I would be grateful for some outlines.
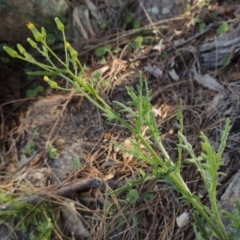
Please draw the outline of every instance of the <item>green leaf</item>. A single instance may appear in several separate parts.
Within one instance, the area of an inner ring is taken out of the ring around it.
[[[104,20],[101,25],[100,27],[103,29],[107,28],[109,24],[109,22],[105,20]]]
[[[110,51],[112,47],[110,46],[112,45],[108,44],[106,45],[105,45],[96,49],[95,49],[94,53],[96,57],[101,57],[105,55],[106,53]]]
[[[231,119],[227,118],[223,132],[221,135],[221,142],[219,146],[218,151],[220,154],[220,156],[223,152],[225,147],[226,147],[228,136],[230,132],[231,129],[230,120]]]
[[[200,22],[199,28],[200,33],[201,32],[205,30],[206,28],[206,23],[202,22],[201,24]]]
[[[135,40],[130,46],[130,48],[134,49],[134,50],[142,47],[143,37],[142,36],[138,36]]]
[[[9,63],[10,61],[11,60],[7,57],[0,57],[1,62],[5,63]]]
[[[35,151],[36,146],[35,145],[33,142],[28,142],[26,146],[25,145],[24,153],[27,154],[32,155]]]
[[[198,18],[194,18],[194,22],[197,23],[202,23],[204,21],[202,19]]]
[[[44,92],[44,88],[41,86],[37,86],[36,89],[37,92],[40,93]]]
[[[35,140],[39,139],[40,133],[39,135],[40,129],[41,128],[37,127],[34,129],[33,136],[33,137]]]
[[[167,51],[163,51],[161,55],[162,59],[165,60],[168,56],[168,55]]]
[[[94,78],[94,82],[96,80],[101,80],[99,79],[103,76],[102,75],[100,72],[96,72],[92,77],[93,80]]]
[[[231,59],[228,57],[223,57],[221,61],[224,66],[226,66],[230,64],[231,63]]]
[[[29,236],[31,240],[35,240],[36,238],[34,231],[32,231]]]
[[[34,89],[30,89],[26,91],[26,94],[27,98],[35,98],[37,95],[37,91]]]
[[[127,12],[125,19],[124,19],[126,24],[128,24],[132,22],[133,18],[133,14],[131,12]]]
[[[37,97],[40,93],[44,92],[44,88],[41,86],[37,86],[36,88],[27,90],[26,94],[28,98],[33,98]]]
[[[49,46],[53,45],[54,44],[56,40],[56,36],[53,34],[48,34],[47,37],[46,41]]]
[[[206,223],[204,222],[204,218],[201,217],[197,211],[194,211],[193,213],[194,223],[193,225],[195,234],[196,234],[198,240],[210,240],[211,234],[212,236],[212,231],[210,229],[206,228]]]
[[[136,189],[131,189],[127,195],[126,194],[126,199],[129,203],[133,204],[134,203],[139,199],[139,195]]]
[[[140,28],[141,24],[140,21],[136,20],[133,22],[133,28],[135,29]]]
[[[50,143],[47,147],[48,153],[50,158],[52,158],[56,157],[57,149],[51,144]]]
[[[156,195],[152,193],[147,193],[146,195],[145,193],[144,199],[147,203],[148,202],[153,199],[153,197]]]
[[[73,165],[74,169],[80,169],[81,167],[81,165],[79,157],[75,157],[73,161]]]
[[[214,12],[211,14],[214,19],[216,19],[218,17],[219,13],[215,11],[216,12]]]
[[[219,27],[218,26],[217,33],[220,34],[224,33],[228,31],[229,27],[227,22],[223,22]]]

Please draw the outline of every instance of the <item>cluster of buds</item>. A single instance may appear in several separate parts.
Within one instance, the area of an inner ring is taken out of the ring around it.
[[[49,59],[49,55],[48,54],[50,50],[52,54],[53,53],[46,43],[46,39],[47,35],[45,30],[42,26],[41,31],[40,31],[36,28],[34,24],[29,22],[27,25],[28,29],[31,30],[32,33],[34,37],[35,41],[30,38],[26,39],[32,47],[38,50],[42,55],[48,59]],[[70,43],[65,40],[64,29],[65,28],[63,24],[59,19],[60,18],[55,18],[55,21],[58,29],[63,32],[64,39],[65,43],[66,59],[66,64],[68,67],[69,58],[73,65],[75,69],[76,67],[77,69],[77,63],[79,62],[78,57],[78,53],[70,44]],[[4,46],[3,49],[13,58],[18,58],[29,62],[34,63],[40,66],[35,60],[26,50],[21,44],[17,44],[18,52],[11,48],[7,46]],[[44,81],[45,81],[53,88],[60,88],[56,82],[52,80],[47,76],[43,76]],[[49,72],[52,72],[53,67],[46,65],[44,65],[45,69],[48,70],[49,68]],[[41,50],[38,46],[39,42],[42,46]],[[41,63],[41,67],[43,66]]]

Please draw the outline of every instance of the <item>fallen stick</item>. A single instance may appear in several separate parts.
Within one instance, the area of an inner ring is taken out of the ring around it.
[[[30,205],[36,205],[40,203],[41,201],[46,200],[51,200],[55,198],[57,197],[55,196],[61,197],[65,197],[70,195],[73,193],[85,190],[91,188],[97,188],[106,189],[106,184],[99,178],[90,178],[88,179],[84,179],[79,181],[60,188],[53,191],[53,187],[57,187],[55,186],[51,186],[36,194],[25,197],[15,199],[13,202],[9,203],[5,203],[0,205],[0,210],[3,211],[8,211],[16,209],[19,205],[23,204]],[[108,185],[113,189],[115,189],[122,186],[126,184],[125,180],[118,181],[113,179],[108,181]]]

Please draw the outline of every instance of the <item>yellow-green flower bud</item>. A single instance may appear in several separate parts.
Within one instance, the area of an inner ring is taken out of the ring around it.
[[[27,38],[27,40],[33,48],[37,48],[37,43],[32,40],[33,39]]]
[[[14,50],[6,46],[4,46],[3,49],[13,58],[19,57],[19,54]]]
[[[66,48],[69,48],[70,47],[70,43],[68,42],[65,43]]]
[[[55,21],[57,26],[60,31],[63,31],[65,27],[64,26],[63,24],[57,16],[55,19]]]
[[[39,42],[43,42],[44,37],[43,34],[38,31],[34,25],[35,24],[29,23],[28,22],[27,26],[32,32],[36,41]]]
[[[45,77],[43,78],[45,82],[46,81],[50,86],[50,87],[56,89],[54,88],[59,88],[58,84],[54,81],[49,79],[47,76],[43,76]]]
[[[49,80],[48,76],[44,76],[43,79],[43,80],[47,82]]]
[[[44,27],[41,27],[41,32],[44,38],[46,38],[47,35]]]
[[[70,52],[73,58],[77,58],[78,56],[78,52],[73,49],[72,50],[71,52]]]
[[[26,51],[24,47],[20,44],[17,44],[18,49],[21,54],[27,53],[26,52]]]
[[[65,43],[67,50],[68,48],[69,54],[70,52],[71,57],[76,59],[78,56],[78,52],[71,46],[69,42],[67,42]]]

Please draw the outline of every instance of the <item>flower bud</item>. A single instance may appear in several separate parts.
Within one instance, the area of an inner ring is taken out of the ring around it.
[[[54,88],[59,88],[58,84],[54,81],[49,79],[47,76],[44,76],[43,80],[44,78],[44,82],[45,81],[49,84],[51,88],[56,89]]]
[[[20,44],[17,44],[18,49],[21,54],[27,53],[26,52],[26,51],[24,47]]]
[[[9,47],[5,46],[2,48],[13,58],[19,57],[19,54],[14,50]]]
[[[69,42],[64,43],[66,44],[66,48],[67,48],[71,56],[71,57],[76,59],[78,56],[78,52],[71,46]]]
[[[43,42],[44,38],[43,34],[38,31],[34,25],[35,24],[33,24],[29,22],[27,25],[27,26],[32,32],[36,41],[39,42]]]
[[[37,43],[32,40],[33,39],[27,38],[27,40],[33,48],[37,48]]]
[[[47,34],[46,35],[46,31],[44,27],[41,27],[41,32],[44,38],[46,38]]]
[[[62,31],[63,31],[65,27],[64,26],[63,24],[57,16],[55,19],[55,21],[59,30]]]

